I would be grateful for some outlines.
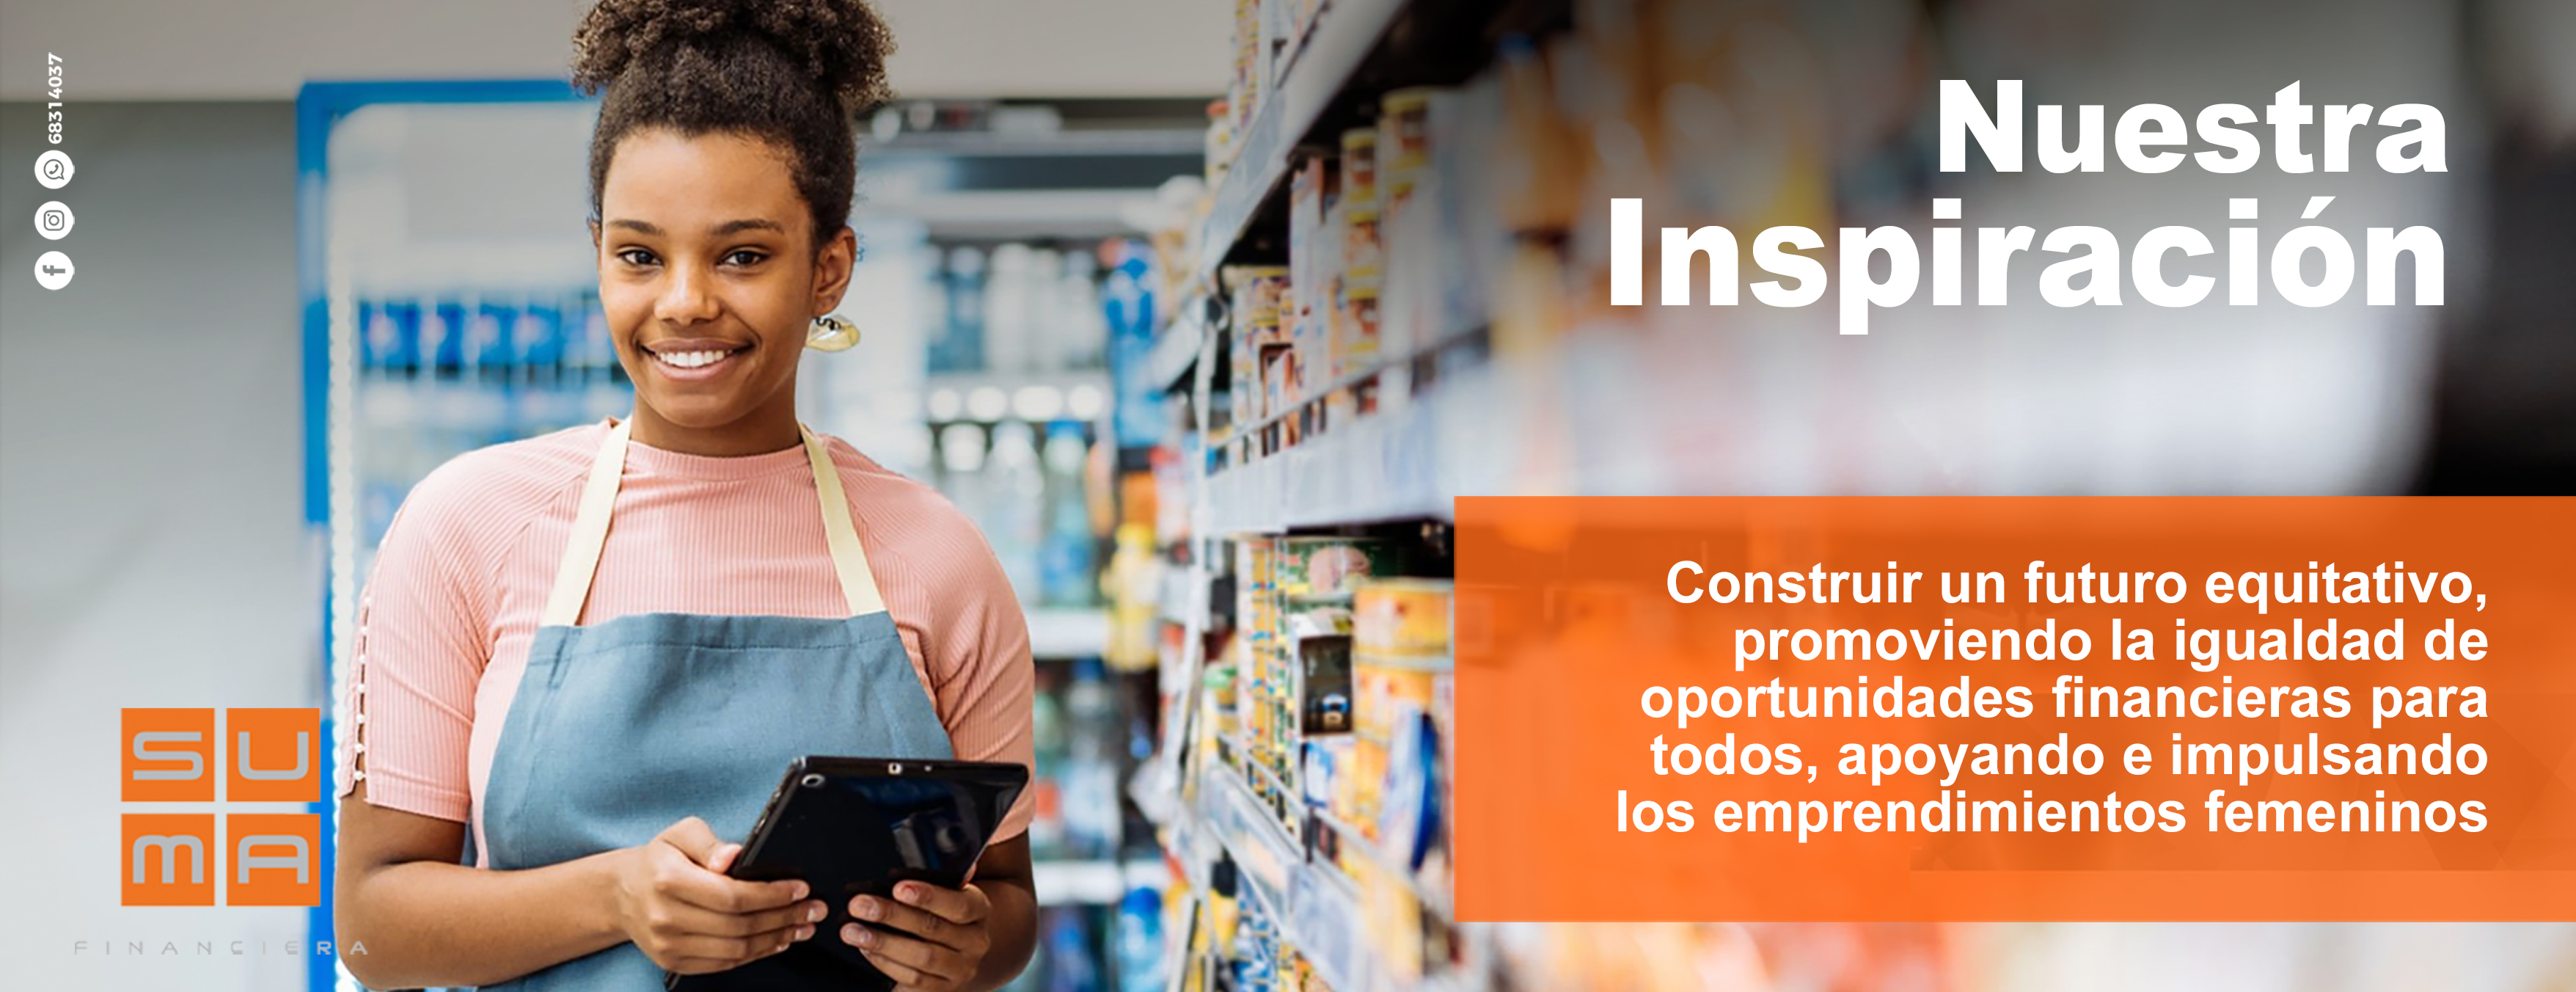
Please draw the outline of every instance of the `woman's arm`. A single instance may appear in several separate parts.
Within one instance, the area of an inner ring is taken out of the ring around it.
[[[695,816],[682,820],[648,843],[533,869],[491,870],[454,863],[464,841],[465,824],[370,805],[362,781],[341,812],[334,924],[342,947],[365,945],[367,954],[342,954],[351,973],[371,988],[494,984],[632,940],[660,966],[685,973],[718,971],[779,951],[808,936],[824,907],[797,882],[743,882],[720,875],[740,846],[722,843]]]
[[[974,990],[997,989],[1022,972],[1034,951],[1037,901],[1034,891],[1031,852],[1026,833],[1012,839],[989,846],[978,864],[975,883],[983,889],[993,907],[988,920],[992,946],[978,972]]]
[[[344,954],[342,961],[361,982],[374,989],[493,984],[623,942],[605,906],[616,851],[526,871],[490,871],[457,864],[467,825],[369,804],[362,780],[354,794],[342,801],[334,921],[341,947],[365,945],[367,954]]]

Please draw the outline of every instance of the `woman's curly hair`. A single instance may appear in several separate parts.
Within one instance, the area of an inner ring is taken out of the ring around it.
[[[598,216],[607,171],[619,141],[634,130],[664,126],[685,135],[728,133],[764,139],[787,151],[795,185],[811,210],[818,245],[847,224],[856,172],[855,117],[890,98],[884,64],[894,45],[885,23],[865,0],[598,0],[574,32],[573,84],[603,97],[588,160],[592,214]]]

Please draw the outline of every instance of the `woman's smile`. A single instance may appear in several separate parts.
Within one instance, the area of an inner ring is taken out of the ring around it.
[[[701,382],[711,380],[742,364],[733,360],[756,347],[756,342],[738,342],[701,338],[676,338],[641,344],[640,348],[653,358],[651,365],[659,375],[680,382]]]

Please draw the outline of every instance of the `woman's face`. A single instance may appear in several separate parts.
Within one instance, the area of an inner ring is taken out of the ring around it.
[[[594,230],[602,307],[620,360],[637,389],[639,423],[702,440],[793,424],[793,381],[810,320],[836,307],[847,284],[854,242],[846,228],[816,249],[809,208],[795,189],[784,150],[756,138],[717,133],[684,136],[667,129],[644,129],[620,139],[601,190],[601,218]]]

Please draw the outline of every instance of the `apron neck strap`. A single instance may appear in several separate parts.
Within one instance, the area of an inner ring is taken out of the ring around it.
[[[597,453],[583,488],[575,518],[539,625],[544,626],[572,626],[578,623],[596,574],[620,484],[633,421],[630,417],[612,426]],[[879,612],[885,608],[854,525],[839,475],[822,440],[799,423],[800,436],[813,476],[828,547],[849,615],[858,616]]]
[[[885,607],[873,577],[864,548],[856,532],[840,476],[823,441],[800,423],[799,429],[813,474],[828,546],[849,616],[860,616],[884,611]]]

